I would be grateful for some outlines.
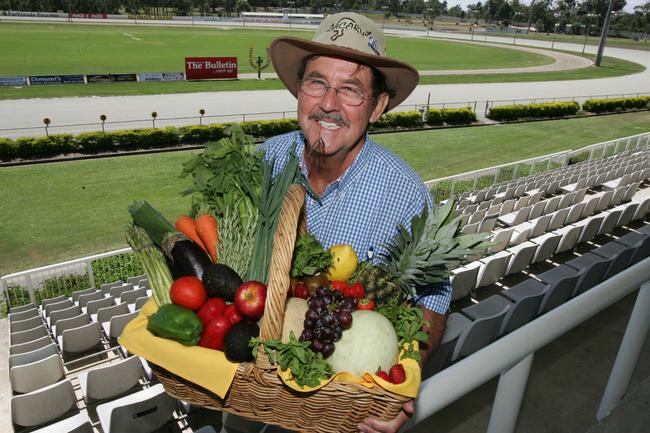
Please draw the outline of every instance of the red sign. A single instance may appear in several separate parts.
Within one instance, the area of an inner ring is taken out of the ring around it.
[[[185,75],[187,80],[214,79],[237,78],[237,57],[185,57]]]

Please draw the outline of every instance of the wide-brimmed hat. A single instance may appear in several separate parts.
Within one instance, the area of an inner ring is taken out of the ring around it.
[[[274,40],[269,47],[270,56],[277,74],[291,93],[297,97],[299,89],[299,70],[305,58],[317,55],[325,55],[341,57],[375,68],[385,75],[388,88],[395,93],[390,99],[386,111],[391,110],[407,98],[417,85],[419,78],[418,72],[408,64],[385,55],[385,40],[384,33],[378,25],[367,17],[351,12],[344,12],[327,16],[321,23],[311,41],[294,37],[281,37]]]

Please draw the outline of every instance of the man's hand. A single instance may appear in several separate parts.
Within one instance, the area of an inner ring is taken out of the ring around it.
[[[370,433],[396,433],[411,417],[414,411],[414,401],[410,400],[404,404],[401,410],[395,418],[389,421],[382,421],[375,418],[369,417],[363,420],[358,426],[359,432]]]

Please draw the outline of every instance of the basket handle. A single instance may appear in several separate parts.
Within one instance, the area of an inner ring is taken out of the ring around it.
[[[292,184],[289,188],[283,203],[279,217],[278,226],[275,234],[269,274],[269,280],[267,288],[267,296],[264,315],[261,320],[260,337],[262,341],[270,339],[281,339],[287,290],[290,284],[290,273],[294,247],[298,228],[298,224],[305,198],[305,190],[301,185]]]

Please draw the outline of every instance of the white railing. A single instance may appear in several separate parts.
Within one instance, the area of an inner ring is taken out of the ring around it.
[[[564,166],[571,162],[598,159],[614,155],[621,152],[643,147],[650,145],[650,131],[639,134],[590,145],[574,151],[567,150],[506,164],[499,165],[487,168],[427,181],[424,183],[432,193],[437,202],[466,191],[473,191],[532,174],[543,172]]]
[[[138,267],[134,270],[123,269],[123,264],[114,264],[104,259],[115,256],[130,253],[132,249],[128,247],[112,251],[23,271],[0,277],[0,283],[5,303],[10,301],[9,291],[11,291],[13,300],[21,304],[29,302],[35,303],[39,300],[54,296],[62,292],[68,291],[82,285],[88,287],[95,287],[97,282],[95,273],[99,272],[105,275],[119,275],[138,274]]]
[[[422,382],[416,404],[416,412],[406,428],[412,427],[494,377],[500,376],[487,431],[489,433],[509,433],[514,431],[534,353],[539,349],[624,297],[640,288],[627,328],[596,415],[598,421],[602,420],[620,401],[626,392],[631,376],[640,354],[650,327],[650,257],[642,261],[545,314],[515,331],[497,340],[483,349],[456,363]]]

